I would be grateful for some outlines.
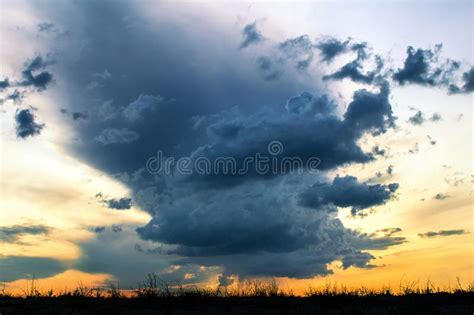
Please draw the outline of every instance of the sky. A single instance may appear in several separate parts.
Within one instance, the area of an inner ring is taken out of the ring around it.
[[[331,282],[375,288],[430,281],[442,287],[474,282],[472,186],[474,59],[474,14],[472,1],[249,1],[15,1],[5,0],[0,3],[0,113],[1,127],[0,282],[9,290],[21,292],[33,277],[41,289],[70,290],[80,283],[97,287],[112,282],[127,290],[137,286],[147,273],[153,272],[166,282],[185,285],[232,286],[249,279],[277,279],[281,286],[302,294],[306,288]]]

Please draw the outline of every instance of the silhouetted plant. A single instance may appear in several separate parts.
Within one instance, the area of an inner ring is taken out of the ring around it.
[[[82,281],[80,281],[79,284],[72,294],[73,296],[78,297],[84,298],[91,297],[92,295],[93,290],[89,288],[82,283]]]
[[[109,281],[108,284],[108,297],[116,299],[122,297],[122,294],[120,290],[118,282],[116,283]]]

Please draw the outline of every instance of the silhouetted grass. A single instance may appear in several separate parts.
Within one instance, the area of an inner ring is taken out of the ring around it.
[[[35,280],[31,279],[21,295],[14,296],[6,291],[5,286],[0,286],[0,314],[129,314],[189,314],[193,313],[204,314],[218,314],[222,313],[237,314],[394,314],[474,314],[474,286],[463,287],[459,280],[453,288],[439,288],[428,281],[422,285],[417,282],[401,282],[398,288],[385,287],[377,290],[364,287],[354,288],[328,283],[321,287],[309,287],[303,296],[295,296],[291,290],[282,290],[274,280],[270,281],[249,280],[230,287],[211,288],[194,286],[184,286],[167,283],[152,273],[133,290],[121,290],[117,283],[110,282],[100,287],[87,287],[81,283],[72,291],[56,292],[50,291],[42,292],[37,289]]]

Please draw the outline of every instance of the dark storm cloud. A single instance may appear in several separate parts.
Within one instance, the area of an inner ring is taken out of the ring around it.
[[[177,262],[224,266],[227,272],[243,275],[274,275],[302,277],[328,273],[326,265],[329,261],[345,257],[346,251],[339,253],[340,247],[347,247],[347,254],[353,255],[360,251],[345,243],[345,228],[323,211],[316,215],[312,209],[305,210],[292,203],[294,191],[299,189],[279,178],[264,182],[248,182],[244,185],[232,186],[233,187],[201,190],[198,185],[190,188],[183,185],[167,184],[165,190],[161,191],[159,182],[142,190],[143,196],[137,195],[140,205],[148,205],[141,198],[148,196],[159,196],[151,199],[150,205],[159,206],[160,210],[156,212],[151,222],[145,227],[138,229],[139,234],[145,239],[157,241],[177,246],[173,249],[163,253],[184,257]],[[333,246],[325,246],[323,240],[330,240]],[[374,246],[368,239],[364,246]],[[283,263],[274,264],[275,260]],[[153,208],[145,207],[151,212]],[[307,232],[300,233],[301,229]]]
[[[395,121],[389,100],[390,89],[383,84],[380,90],[357,90],[349,104],[337,104],[312,80],[302,80],[303,74],[293,69],[296,65],[279,56],[285,53],[279,47],[277,52],[258,51],[251,57],[235,47],[239,39],[215,31],[215,25],[205,20],[194,21],[192,28],[169,22],[173,18],[166,10],[153,21],[142,21],[131,4],[113,5],[105,0],[87,4],[73,3],[74,20],[69,27],[78,31],[68,37],[61,63],[57,65],[58,76],[69,83],[66,103],[68,112],[88,112],[88,120],[74,126],[80,140],[70,144],[69,152],[105,173],[113,175],[130,189],[134,204],[153,216],[148,224],[138,229],[140,251],[135,249],[136,239],[128,245],[123,237],[128,231],[115,233],[109,228],[97,235],[95,240],[81,244],[82,255],[76,268],[91,272],[106,272],[131,282],[150,271],[164,271],[172,264],[190,268],[195,265],[220,267],[225,274],[306,277],[331,273],[327,265],[335,260],[345,261],[344,266],[373,267],[373,257],[365,251],[401,244],[401,240],[360,234],[347,229],[333,212],[301,207],[298,203],[298,195],[317,181],[332,181],[322,172],[355,163],[366,163],[376,159],[371,152],[365,152],[359,144],[362,137],[381,134],[393,126]],[[143,169],[147,160],[159,150],[167,157],[210,158],[229,155],[241,164],[246,156],[261,153],[269,157],[268,144],[274,140],[281,141],[284,147],[277,159],[293,156],[306,160],[314,156],[321,159],[320,174],[287,175],[279,171],[273,176],[261,176],[252,170],[240,176],[163,174],[151,175]],[[106,83],[94,89],[83,89],[91,82],[91,74],[105,70],[114,74]],[[124,130],[140,134],[129,142],[118,136]],[[123,24],[123,16],[129,16],[138,22],[130,28]],[[305,55],[298,51],[295,62],[307,60]],[[257,60],[259,72],[255,72],[255,56],[268,55]],[[74,39],[75,34],[87,34],[87,42],[80,37]],[[72,54],[79,46],[81,54]]]
[[[35,117],[33,113],[33,110],[29,109],[24,109],[16,112],[15,120],[16,122],[16,134],[18,138],[26,138],[30,136],[34,136],[40,134],[45,125],[41,124],[35,122]]]
[[[183,257],[180,263],[196,263],[206,265],[223,265],[226,271],[243,275],[271,275],[297,277],[304,277],[328,273],[326,266],[327,262],[337,259],[346,260],[346,268],[350,265],[369,267],[372,256],[362,253],[363,249],[399,244],[400,240],[374,240],[366,236],[359,240],[359,236],[348,232],[340,222],[331,217],[332,209],[321,211],[302,207],[296,203],[299,192],[303,191],[304,174],[297,183],[279,173],[261,177],[253,170],[241,175],[226,175],[216,174],[185,176],[181,179],[158,178],[156,184],[140,189],[142,194],[136,196],[138,205],[155,214],[149,224],[137,230],[141,238],[172,245],[176,247],[161,253]],[[212,160],[220,156],[235,157],[239,166],[245,157],[259,152],[268,156],[267,147],[271,140],[278,139],[285,146],[277,159],[294,156],[305,160],[315,156],[321,159],[321,169],[325,170],[349,163],[362,163],[372,160],[371,153],[364,153],[357,144],[357,140],[367,132],[376,135],[384,132],[395,123],[388,97],[389,91],[387,86],[382,86],[381,90],[375,93],[364,90],[356,91],[342,120],[335,115],[335,104],[326,96],[315,97],[307,92],[288,100],[284,112],[273,109],[262,110],[252,115],[243,115],[234,111],[223,112],[208,118],[206,131],[209,142],[193,151],[191,159],[202,157]],[[337,187],[346,191],[330,200],[337,206],[344,206],[359,209],[387,202],[399,185],[376,185],[358,184],[355,179],[346,178],[336,182]],[[331,246],[324,245],[323,239],[330,239],[334,241]],[[352,197],[347,194],[347,190],[354,190]],[[314,255],[313,250],[323,254]],[[264,182],[257,179],[266,178]]]
[[[472,68],[467,72],[463,73],[463,79],[464,83],[461,88],[454,84],[449,85],[449,92],[453,94],[464,93],[469,93],[474,91],[474,67],[470,67]]]
[[[460,229],[458,230],[441,230],[436,232],[434,231],[429,231],[429,232],[417,234],[421,237],[424,238],[430,238],[439,237],[456,235],[460,235],[467,234],[468,232],[464,230]]]
[[[248,24],[246,25],[242,31],[243,40],[240,46],[241,49],[246,48],[251,45],[256,44],[264,40],[264,38],[262,34],[257,30],[257,26],[255,21],[254,23]]]
[[[312,186],[304,192],[300,194],[300,204],[305,207],[312,208],[318,210],[326,210],[328,205],[333,205],[339,207],[351,207],[352,214],[355,215],[358,211],[375,206],[384,204],[391,199],[398,188],[398,184],[394,183],[387,185],[376,184],[372,185],[358,182],[357,178],[349,176],[343,177],[336,177],[331,184],[323,183],[318,183]]]
[[[32,225],[25,224],[21,225],[6,226],[0,227],[0,241],[8,243],[14,243],[18,242],[21,237],[27,235],[47,235],[52,229],[48,227],[43,225]]]
[[[368,263],[375,257],[370,254],[359,249],[382,249],[405,242],[404,238],[400,237],[396,238],[384,237],[375,238],[345,229],[338,229],[343,226],[339,220],[324,220],[315,233],[320,241],[290,252],[283,251],[255,253],[249,252],[244,252],[240,254],[217,257],[208,256],[188,257],[177,261],[181,263],[196,262],[203,265],[213,265],[220,261],[226,268],[224,274],[240,275],[244,278],[251,276],[287,276],[291,278],[311,278],[317,275],[327,275],[333,273],[324,265],[329,261],[339,260],[347,262],[342,266],[346,269],[352,266],[363,268],[374,268],[374,264]],[[310,228],[307,232],[314,233]]]
[[[44,60],[41,56],[37,56],[26,64],[25,68],[22,72],[23,81],[19,82],[23,86],[33,86],[39,91],[45,90],[50,83],[51,83],[53,79],[53,75],[49,72],[44,70],[45,67],[51,63]]]
[[[365,244],[360,249],[345,243],[346,229],[326,213],[315,215],[312,209],[304,210],[289,201],[299,188],[291,185],[277,196],[268,191],[268,187],[278,187],[279,178],[263,183],[246,180],[259,174],[250,172],[241,176],[224,177],[212,174],[208,176],[185,177],[180,180],[167,179],[164,188],[159,183],[146,187],[140,179],[133,183],[138,205],[155,215],[149,224],[137,230],[143,239],[156,241],[175,246],[161,254],[183,257],[177,262],[224,266],[227,271],[247,275],[284,275],[298,277],[328,273],[326,264],[335,259],[346,259],[346,265],[368,266],[368,262],[372,256],[360,253],[363,248],[375,246],[369,239],[357,243]],[[355,142],[365,133],[380,134],[393,125],[394,119],[388,99],[388,88],[384,87],[377,93],[361,90],[356,92],[343,119],[337,117],[334,111],[336,106],[327,96],[314,96],[308,93],[303,93],[286,101],[286,111],[267,109],[247,116],[229,110],[207,117],[205,130],[207,142],[193,150],[191,158],[205,157],[211,159],[220,156],[231,156],[240,161],[247,156],[259,152],[266,153],[269,141],[277,139],[284,143],[284,156],[295,156],[304,159],[317,156],[323,161],[323,170],[353,162],[367,162],[372,159],[371,155],[362,151]],[[339,242],[330,246],[320,245],[320,239],[329,239],[332,234],[340,235]],[[316,256],[312,250],[329,251],[324,257]],[[300,209],[301,215],[295,215],[290,209]],[[298,251],[297,255],[290,258],[287,252]],[[272,264],[276,257],[285,264]],[[298,228],[307,231],[304,236],[297,232]],[[345,251],[339,253],[339,247],[348,247]],[[252,263],[243,263],[243,259],[251,259]],[[213,185],[202,186],[203,180]],[[160,210],[155,212],[154,207],[159,206]],[[230,259],[220,257],[226,254]],[[351,234],[349,238],[358,238]]]
[[[409,118],[408,121],[409,122],[414,125],[422,125],[425,121],[425,119],[423,113],[421,111],[417,111],[414,115]]]
[[[333,218],[331,212],[301,208],[295,203],[298,191],[302,190],[301,183],[306,182],[305,177],[277,178],[263,182],[248,182],[244,185],[230,187],[225,190],[188,190],[183,185],[171,187],[151,204],[161,204],[152,221],[146,226],[137,230],[144,239],[157,241],[175,246],[175,248],[160,253],[181,257],[176,262],[180,264],[193,263],[211,266],[218,265],[225,267],[226,272],[243,276],[255,275],[276,276],[287,276],[301,278],[330,273],[325,264],[330,261],[357,254],[364,249],[382,248],[398,244],[401,240],[388,238],[382,239],[357,234],[346,230],[339,220]],[[149,195],[157,196],[157,190],[149,188]]]
[[[145,239],[149,239],[179,245],[174,253],[187,256],[212,256],[222,254],[257,253],[263,250],[273,252],[284,252],[298,249],[313,240],[316,235],[300,235],[293,231],[293,226],[305,217],[311,225],[318,226],[317,216],[311,219],[309,213],[292,216],[289,211],[292,207],[290,200],[280,197],[275,193],[263,193],[265,184],[260,182],[250,182],[245,185],[235,186],[224,191],[207,190],[190,192],[186,190],[180,191],[175,188],[168,193],[175,196],[163,194],[161,198],[161,209],[147,226],[138,229],[139,234]],[[268,186],[281,180],[273,179]],[[217,239],[212,235],[220,235]]]
[[[0,278],[3,281],[8,282],[20,279],[31,279],[33,278],[38,279],[50,277],[62,272],[68,269],[66,264],[58,260],[49,258],[14,256],[4,256],[0,255]]]
[[[333,38],[329,38],[327,39],[321,40],[317,43],[316,43],[315,47],[319,49],[323,62],[330,63],[335,57],[344,53],[348,51],[349,47],[349,40],[343,41]]]

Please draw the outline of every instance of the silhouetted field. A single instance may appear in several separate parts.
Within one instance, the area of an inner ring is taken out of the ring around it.
[[[343,286],[330,285],[317,289],[309,288],[304,296],[299,297],[279,289],[276,282],[247,281],[242,285],[232,288],[207,289],[200,287],[186,287],[174,286],[161,282],[157,276],[150,274],[145,281],[132,291],[119,290],[116,285],[98,288],[90,288],[80,285],[74,291],[55,294],[53,291],[39,292],[32,281],[24,291],[22,296],[14,296],[0,290],[0,315],[15,314],[219,314],[368,314],[474,314],[474,291],[472,286],[465,288],[459,286],[453,289],[444,289],[436,288],[428,282],[425,286],[421,287],[414,284],[400,286],[395,294],[390,288],[375,290],[362,287],[357,289],[348,289]]]
[[[474,314],[474,294],[455,294],[439,293],[437,294],[410,295],[404,296],[369,296],[365,297],[347,296],[284,297],[228,297],[220,298],[192,296],[147,299],[129,298],[90,298],[74,297],[4,298],[0,298],[0,311],[2,315],[9,314],[224,314],[366,314]]]

